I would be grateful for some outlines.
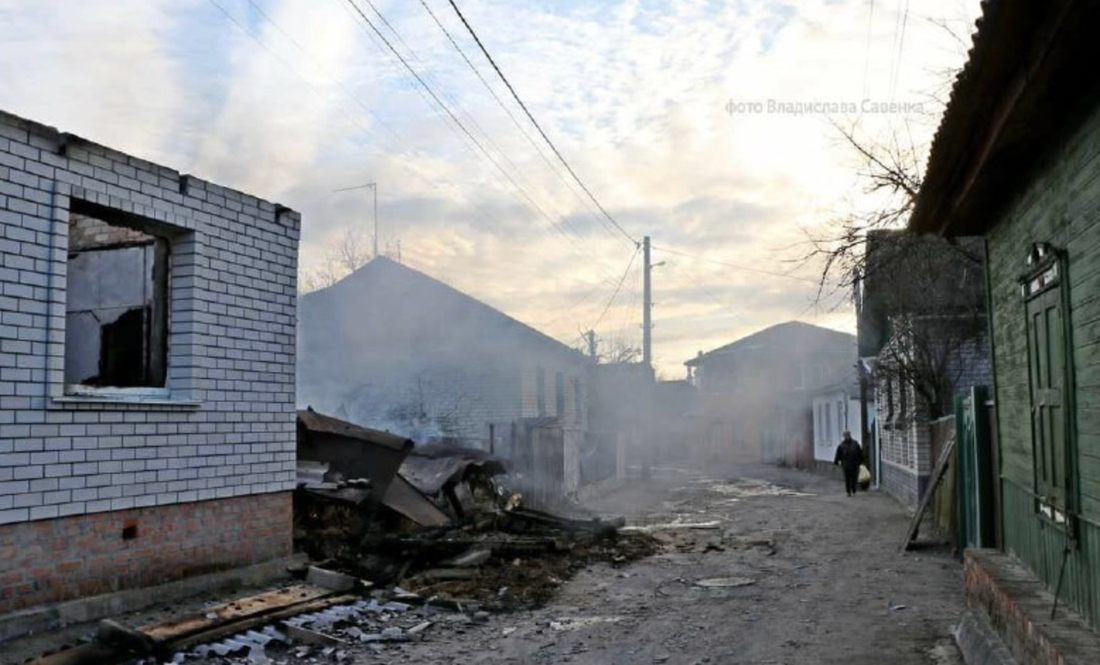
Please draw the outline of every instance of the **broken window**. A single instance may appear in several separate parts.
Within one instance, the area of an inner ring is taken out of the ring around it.
[[[170,240],[137,218],[73,200],[70,214],[67,271],[65,362],[64,374],[67,394],[81,393],[83,388],[163,388],[166,384],[169,296]]]

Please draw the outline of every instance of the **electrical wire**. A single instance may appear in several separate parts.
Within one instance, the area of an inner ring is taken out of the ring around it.
[[[602,321],[619,293],[628,274],[637,256],[640,252],[640,248],[636,248],[631,257],[615,289],[600,315],[594,324],[589,328],[594,331]]]
[[[542,137],[570,174],[599,210],[624,237],[637,246],[640,242],[624,229],[609,213],[580,178],[566,159],[550,139],[519,96],[510,82],[503,73],[457,5],[454,0],[448,1],[484,55],[503,82],[517,103]]]
[[[345,0],[346,4],[351,7],[363,22],[416,81],[422,94],[439,109],[443,111],[450,120],[453,127],[457,127],[465,138],[480,152],[515,189],[526,202],[546,220],[548,227],[573,245],[573,251],[579,253],[576,247],[579,239],[571,237],[550,216],[546,211],[501,165],[446,103],[441,98],[392,43],[363,11],[354,0]]]
[[[865,44],[865,58],[863,76],[862,99],[867,97],[868,80],[870,61],[870,52],[873,23],[875,0],[870,0],[870,5]]]
[[[425,0],[419,0],[420,3],[468,67],[476,76],[498,105],[506,114],[512,123],[534,149],[545,164],[569,190],[577,199],[587,206],[592,204],[578,193],[575,185],[562,174],[561,168],[547,157],[543,149],[523,125],[469,57],[451,33],[438,17]],[[594,215],[594,217],[603,228],[613,234],[615,233],[602,216]]]
[[[653,245],[651,248],[655,251],[659,251],[726,267],[737,270],[757,273],[782,278],[798,281],[803,281],[816,284],[817,280],[811,278],[801,277],[787,273],[772,271],[716,260],[663,246]]]

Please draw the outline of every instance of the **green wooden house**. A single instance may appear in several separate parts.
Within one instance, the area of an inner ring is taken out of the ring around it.
[[[1038,2],[987,1],[968,62],[958,79],[931,151],[926,175],[909,228],[952,237],[982,234],[987,242],[987,275],[994,378],[995,427],[994,468],[1001,548],[1029,569],[1060,602],[1076,611],[1095,629],[1100,627],[1100,76],[1095,65],[1100,62],[1100,3],[1057,0]]]

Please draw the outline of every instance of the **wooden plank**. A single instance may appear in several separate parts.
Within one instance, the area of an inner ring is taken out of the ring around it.
[[[245,618],[164,643],[159,650],[161,657],[170,656],[172,653],[189,649],[198,644],[216,641],[249,630],[301,614],[316,612],[332,606],[349,603],[359,600],[361,596],[354,594],[318,598],[294,604],[264,615]]]
[[[902,553],[908,550],[911,543],[916,536],[924,513],[927,509],[935,492],[937,487],[943,479],[956,444],[956,438],[952,437],[946,441],[930,480],[929,484],[912,519],[901,548]]]
[[[258,616],[263,616],[281,609],[317,599],[332,594],[332,590],[310,585],[300,584],[222,603],[162,623],[141,627],[140,631],[158,643],[167,642],[212,629],[220,625]]]

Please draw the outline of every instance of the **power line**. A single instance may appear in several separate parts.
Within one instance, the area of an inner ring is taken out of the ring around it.
[[[640,242],[626,231],[608,212],[579,177],[572,167],[547,135],[517,93],[512,85],[503,73],[457,5],[454,0],[447,0],[473,38],[480,49],[510,92],[512,96],[542,137],[578,184],[600,211],[614,226],[623,236],[636,245]]]
[[[507,179],[523,199],[527,201],[528,205],[544,218],[552,230],[571,242],[570,248],[581,257],[578,247],[579,235],[575,239],[571,237],[557,225],[546,211],[507,171],[469,130],[426,81],[410,64],[393,44],[370,19],[354,0],[344,0],[355,12],[389,51],[412,76],[420,86],[421,94],[427,93],[438,108],[442,110],[486,159]],[[367,0],[372,9],[400,40],[400,36],[374,5]],[[413,56],[417,56],[406,44]],[[513,168],[519,168],[512,164]]]
[[[543,208],[527,193],[468,131],[402,57],[352,0],[347,1],[373,30],[377,36],[432,96],[438,106],[443,109],[482,153],[509,181],[517,191],[548,223],[556,231],[564,237],[568,237],[555,224]],[[303,81],[312,90],[320,96],[324,94],[320,88],[294,68],[261,39],[249,30],[216,0],[209,0],[227,19],[265,50],[292,74]],[[308,51],[259,6],[252,0],[246,0],[252,8],[299,52],[307,59],[317,64]],[[372,116],[393,138],[402,141],[397,132],[365,105],[348,87],[338,80],[328,76],[330,82],[336,84],[345,95],[365,112]],[[345,111],[348,121],[361,130],[369,134],[374,133]],[[388,21],[379,14],[386,25],[407,48],[412,51]],[[406,151],[398,148],[398,152],[410,156]],[[576,252],[576,243],[569,246]],[[372,9],[378,14],[378,9],[371,4]],[[613,278],[603,280],[610,284]],[[599,289],[598,285],[591,293],[595,293]]]
[[[889,83],[890,89],[890,98],[893,99],[896,91],[897,80],[899,75],[901,63],[901,58],[903,49],[905,29],[907,24],[909,4],[908,0],[898,0],[898,10],[895,21],[895,28],[891,47],[892,51],[892,57],[890,71],[890,79]]]
[[[573,184],[563,176],[559,167],[547,157],[543,149],[535,140],[492,86],[462,48],[449,30],[443,24],[425,0],[419,0],[420,3],[454,48],[460,55],[465,63],[476,76],[498,105],[506,114],[512,123],[534,149],[541,159],[577,199],[590,206],[576,191]],[[596,220],[610,233],[616,233],[601,216],[595,215]]]
[[[800,281],[815,283],[818,281],[810,278],[801,277],[787,273],[772,271],[716,260],[682,251],[669,248],[665,246],[653,246],[654,250],[710,263],[738,270],[757,273],[766,275]]]
[[[521,169],[511,158],[494,140],[490,133],[485,130],[473,115],[466,111],[458,101],[448,93],[444,86],[440,84],[426,64],[419,56],[414,48],[408,44],[394,26],[378,8],[372,0],[363,0],[397,41],[422,68],[425,79],[436,86],[440,94],[455,111],[457,115],[461,115],[466,121],[500,157],[512,170],[518,179],[528,188],[530,184],[524,176]],[[575,236],[578,242],[582,240],[580,236],[567,222],[566,216],[559,213],[561,227]]]
[[[428,94],[438,107],[444,111],[454,124],[481,153],[512,185],[527,201],[536,210],[548,221],[550,228],[565,238],[575,243],[575,239],[569,237],[553,220],[546,212],[516,181],[497,161],[448,106],[443,101],[430,85],[425,80],[409,63],[400,52],[362,10],[354,0],[345,0],[413,77],[423,90]]]
[[[622,275],[612,295],[595,323],[589,328],[595,330],[602,321],[619,293],[628,274],[640,250],[638,247],[632,254],[627,266]]]
[[[868,77],[870,58],[870,51],[875,0],[870,0],[870,5],[865,44],[865,58],[863,76],[862,98],[867,98]]]
[[[894,97],[902,65],[906,30],[909,12],[909,0],[905,0],[905,7],[901,27],[895,71],[891,89],[891,99]]]

